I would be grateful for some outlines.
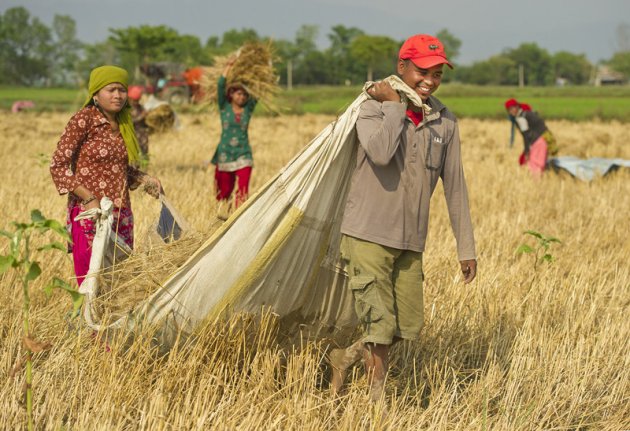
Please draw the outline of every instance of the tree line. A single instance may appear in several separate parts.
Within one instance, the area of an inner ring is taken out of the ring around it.
[[[212,65],[214,57],[232,52],[244,43],[251,41],[271,41],[268,37],[260,35],[253,29],[232,29],[219,36],[211,36],[204,43],[196,36],[181,33],[165,25],[153,26],[145,25],[123,28],[111,28],[106,40],[91,44],[80,41],[76,35],[76,21],[69,15],[55,15],[50,27],[31,15],[25,7],[13,7],[0,14],[0,84],[31,86],[68,86],[84,82],[94,66],[104,64],[117,64],[135,72],[138,80],[140,65],[157,62],[169,62],[187,66]],[[276,65],[282,84],[308,85],[313,84],[344,85],[363,83],[366,79],[379,79],[392,73],[402,41],[385,36],[367,34],[359,28],[340,25],[333,26],[327,35],[330,46],[319,50],[316,44],[320,29],[313,25],[304,25],[297,30],[293,40],[277,39],[272,40],[277,56]],[[574,85],[587,84],[592,79],[595,66],[584,55],[563,51],[552,53],[534,43],[525,43],[470,65],[456,64],[463,42],[444,28],[436,34],[444,44],[448,56],[457,66],[454,70],[445,71],[445,80],[480,85],[513,85],[522,84],[534,86],[554,85],[559,79]],[[620,40],[620,50],[604,63],[620,73],[630,76],[630,50],[627,26],[620,26],[617,33]]]

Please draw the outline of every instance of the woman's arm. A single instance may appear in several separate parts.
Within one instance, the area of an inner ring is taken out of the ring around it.
[[[219,108],[222,108],[227,101],[226,90],[226,83],[227,77],[236,60],[236,56],[229,58],[221,75],[218,80],[217,91],[218,102]]]
[[[138,169],[128,164],[128,182],[130,190],[134,190],[142,184],[145,192],[156,199],[159,198],[160,193],[163,192],[161,184],[159,180],[155,177],[153,177]]]
[[[250,95],[249,99],[246,105],[246,109],[247,109],[251,112],[253,112],[258,102],[258,99],[255,98]]]
[[[227,102],[226,89],[226,79],[223,75],[219,77],[217,85],[217,98],[219,109],[222,109]]]
[[[94,208],[100,208],[100,200],[95,197],[92,192],[82,185],[79,185],[71,192],[75,195],[81,199],[83,205],[86,210]]]

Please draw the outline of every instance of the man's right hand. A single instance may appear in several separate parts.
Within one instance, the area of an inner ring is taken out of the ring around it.
[[[400,102],[401,99],[398,93],[393,89],[389,83],[381,81],[373,83],[375,84],[367,90],[367,93],[379,102],[389,101],[396,102]]]
[[[477,261],[474,259],[470,260],[466,260],[460,261],[461,270],[464,277],[464,283],[467,284],[473,281],[476,276],[477,272]]]

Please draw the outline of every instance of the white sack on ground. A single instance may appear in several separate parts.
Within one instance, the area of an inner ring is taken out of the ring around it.
[[[365,91],[372,83],[367,83],[363,91],[339,118],[328,126],[271,180],[235,212],[189,260],[148,299],[137,306],[129,316],[108,326],[133,328],[140,324],[161,325],[161,341],[168,346],[179,331],[190,332],[205,319],[218,317],[231,312],[259,312],[265,307],[279,315],[285,329],[290,331],[307,330],[311,336],[327,337],[344,330],[353,330],[356,325],[351,293],[346,287],[346,278],[339,264],[340,225],[348,189],[355,162],[356,138],[355,126],[361,104],[370,97]],[[406,99],[421,107],[421,99],[396,76],[384,79]]]

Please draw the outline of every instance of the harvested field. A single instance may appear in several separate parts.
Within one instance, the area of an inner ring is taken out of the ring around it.
[[[396,345],[392,356],[387,405],[368,405],[365,380],[360,366],[346,397],[335,403],[327,392],[329,373],[319,344],[307,341],[293,349],[282,347],[272,317],[256,321],[243,317],[227,325],[207,324],[195,342],[159,358],[148,340],[138,339],[127,349],[113,344],[110,353],[91,338],[87,328],[70,328],[65,320],[70,301],[59,292],[47,299],[42,291],[43,283],[54,275],[69,279],[73,274],[70,257],[57,252],[40,256],[44,272],[32,287],[32,320],[36,337],[54,344],[51,350],[34,356],[35,421],[38,429],[115,430],[192,430],[223,429],[326,430],[490,429],[503,430],[564,429],[622,430],[630,428],[630,297],[630,172],[620,171],[587,184],[564,174],[547,173],[539,182],[518,166],[520,136],[514,149],[508,148],[509,122],[461,120],[460,129],[479,258],[479,276],[470,286],[461,284],[453,239],[440,187],[434,197],[425,262],[425,324],[421,342]],[[7,229],[11,220],[27,220],[31,209],[39,208],[46,216],[65,221],[65,199],[57,195],[48,172],[48,161],[70,114],[1,113],[0,118],[0,203],[0,229]],[[217,115],[181,115],[183,130],[151,136],[151,173],[159,176],[171,201],[200,234],[181,246],[189,254],[195,242],[216,227],[212,172],[202,164],[211,157],[220,135]],[[0,400],[0,429],[20,429],[24,423],[23,377],[7,377],[21,355],[21,290],[13,274],[0,275]],[[308,115],[297,117],[253,118],[249,129],[255,161],[251,189],[255,191],[334,117]],[[619,123],[550,121],[563,155],[630,159],[630,126]],[[187,256],[174,257],[154,268],[141,265],[163,250],[148,232],[158,213],[158,202],[136,191],[133,195],[139,272],[161,279]],[[549,249],[556,261],[534,267],[532,256],[514,253],[521,243],[535,244],[522,232],[529,229],[561,239]],[[6,251],[6,241],[0,243],[0,253]]]

